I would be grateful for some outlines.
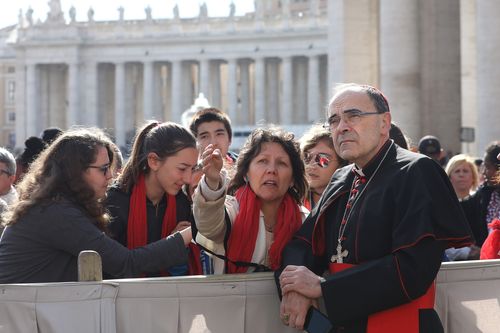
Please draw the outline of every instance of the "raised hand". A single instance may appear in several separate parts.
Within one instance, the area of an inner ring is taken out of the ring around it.
[[[201,158],[203,167],[203,171],[205,175],[207,184],[211,189],[217,189],[220,183],[220,172],[223,166],[223,158],[220,149],[215,148],[213,144],[209,144],[202,153]]]

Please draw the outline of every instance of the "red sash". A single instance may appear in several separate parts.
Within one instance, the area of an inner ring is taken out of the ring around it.
[[[431,309],[434,307],[435,295],[435,283],[433,282],[432,284],[424,295],[408,303],[373,314],[368,317],[367,329],[366,333],[399,333],[403,331],[406,333],[419,333],[419,309]],[[331,273],[334,274],[354,266],[353,264],[337,263],[330,263],[329,268]]]

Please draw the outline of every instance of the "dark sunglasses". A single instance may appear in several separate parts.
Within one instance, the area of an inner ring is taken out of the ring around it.
[[[319,153],[314,155],[312,154],[308,154],[306,155],[304,160],[306,164],[310,164],[312,162],[322,168],[326,168],[328,167],[330,162],[330,158],[327,154],[323,153]]]
[[[99,166],[91,166],[93,165],[88,166],[88,168],[92,168],[97,169],[102,172],[105,177],[107,175],[109,171],[111,166],[110,164],[105,164],[107,165]]]

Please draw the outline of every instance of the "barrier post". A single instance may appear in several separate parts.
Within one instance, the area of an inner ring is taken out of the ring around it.
[[[98,281],[102,281],[102,261],[100,255],[96,251],[90,250],[84,250],[79,253],[78,260],[78,282]]]

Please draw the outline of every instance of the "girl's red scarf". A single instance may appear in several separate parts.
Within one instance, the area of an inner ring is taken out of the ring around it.
[[[259,230],[259,223],[261,203],[249,186],[244,186],[237,190],[235,196],[239,204],[239,212],[234,221],[228,241],[227,256],[231,261],[238,261],[251,262]],[[270,266],[272,270],[278,269],[281,262],[281,254],[284,247],[300,227],[302,223],[302,218],[298,204],[293,199],[287,192],[279,206],[277,219],[274,229],[274,240],[268,251]],[[228,273],[245,273],[249,267],[239,267],[229,262],[228,265]]]
[[[142,173],[133,188],[130,200],[127,233],[127,245],[129,249],[145,246],[148,242],[148,235],[146,201],[146,194],[145,177]],[[167,198],[167,208],[163,218],[161,236],[161,238],[165,238],[172,233],[175,228],[177,223],[176,212],[176,200],[175,196],[166,194]],[[199,249],[195,246],[190,246],[189,274],[201,274],[201,263],[199,259]]]

